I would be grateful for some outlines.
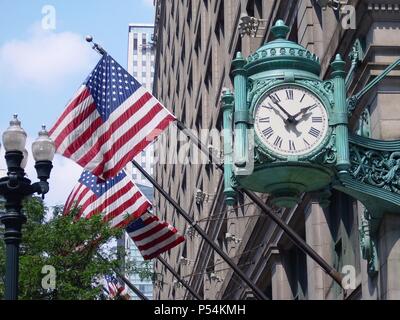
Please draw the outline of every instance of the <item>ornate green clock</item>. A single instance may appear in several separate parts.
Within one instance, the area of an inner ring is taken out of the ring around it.
[[[277,87],[271,90],[267,91],[257,104],[255,108],[254,119],[254,128],[258,138],[271,153],[283,158],[291,155],[300,156],[304,156],[311,153],[322,146],[328,135],[328,114],[324,105],[318,97],[311,91],[303,87],[291,84]]]
[[[377,250],[375,234],[381,217],[386,212],[400,214],[400,141],[379,141],[348,132],[348,116],[362,96],[379,82],[400,63],[400,59],[395,62],[358,93],[352,97],[347,98],[344,71],[345,63],[338,54],[331,64],[331,79],[321,80],[319,58],[302,46],[286,39],[289,28],[279,19],[271,30],[276,39],[265,44],[246,59],[239,52],[233,62],[234,94],[227,90],[222,97],[224,128],[224,191],[228,205],[234,204],[237,187],[260,192],[269,193],[272,203],[280,207],[292,207],[299,202],[303,193],[310,191],[316,192],[334,188],[349,195],[362,202],[366,208],[361,229],[361,243],[363,255],[368,259],[370,273],[377,270]],[[323,205],[329,203],[321,197]]]
[[[288,29],[281,20],[271,29],[276,39],[264,45],[246,60],[239,54],[233,62],[233,72],[235,77],[234,122],[235,135],[233,153],[233,161],[234,183],[254,191],[271,193],[273,204],[284,207],[292,207],[298,202],[303,192],[323,189],[330,183],[334,174],[332,167],[337,159],[334,150],[335,124],[334,118],[338,113],[334,111],[333,98],[333,83],[321,81],[319,77],[320,67],[318,57],[298,44],[285,39]],[[227,190],[228,200],[233,202],[233,197],[228,195],[233,190]]]

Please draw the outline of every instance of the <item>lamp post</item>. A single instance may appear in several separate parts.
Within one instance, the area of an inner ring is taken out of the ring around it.
[[[18,296],[19,248],[22,236],[21,232],[22,224],[26,222],[26,218],[22,212],[22,203],[23,199],[36,193],[41,194],[43,198],[49,190],[48,180],[50,176],[55,149],[53,141],[49,137],[44,125],[36,141],[32,145],[32,153],[35,160],[35,167],[39,181],[32,184],[30,180],[25,177],[25,167],[27,163],[28,153],[25,147],[27,135],[23,130],[16,114],[10,122],[10,126],[3,134],[3,145],[5,149],[5,157],[8,171],[6,176],[0,179],[0,195],[4,197],[5,201],[5,211],[0,213],[0,222],[5,225],[4,232],[4,239],[6,246],[6,267],[5,300],[16,300]]]

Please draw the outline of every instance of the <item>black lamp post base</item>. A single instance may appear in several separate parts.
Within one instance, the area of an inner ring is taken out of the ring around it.
[[[6,246],[6,264],[5,297],[6,300],[16,300],[18,297],[18,285],[19,263],[19,248],[22,236],[21,230],[22,228],[22,224],[26,222],[26,217],[18,211],[11,208],[7,208],[7,212],[1,214],[0,219],[1,223],[3,223],[5,227],[4,236],[3,238],[5,242]]]

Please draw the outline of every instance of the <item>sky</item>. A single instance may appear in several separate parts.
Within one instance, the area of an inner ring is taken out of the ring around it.
[[[61,114],[65,106],[96,64],[100,57],[85,40],[85,36],[90,34],[100,44],[123,66],[127,66],[128,23],[154,23],[153,0],[0,0],[0,134],[6,129],[13,114],[17,113],[28,136],[27,149],[29,153],[32,144],[43,123],[50,129]],[[46,197],[47,206],[64,204],[67,197],[79,178],[82,169],[70,160],[57,155],[53,163],[54,167],[50,181],[50,191]],[[26,170],[30,180],[37,181],[32,157],[30,156]],[[4,148],[0,148],[0,169],[5,169]]]

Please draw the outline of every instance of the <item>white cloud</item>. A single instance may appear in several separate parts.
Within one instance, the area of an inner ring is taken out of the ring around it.
[[[67,198],[74,187],[77,183],[83,169],[73,161],[56,154],[53,163],[53,167],[49,181],[49,192],[45,197],[45,202],[47,206],[64,205]],[[27,177],[34,183],[34,182],[38,181],[36,171],[34,167],[35,163],[31,151],[31,145],[35,138],[28,137],[26,145],[29,155],[28,162],[26,168]],[[0,152],[0,177],[6,173],[6,165],[4,157],[4,147],[1,147]]]
[[[154,0],[142,0],[144,4],[152,6],[154,6]]]
[[[60,205],[64,205],[67,198],[74,187],[78,182],[78,181],[83,169],[77,164],[73,161],[56,154],[53,163],[53,168],[51,173],[51,177],[49,181],[50,186],[50,190],[46,197],[46,204],[49,206]],[[29,175],[34,178],[35,171],[32,163],[33,173]]]
[[[46,89],[50,86],[54,87],[61,84],[65,78],[90,69],[96,56],[85,41],[82,35],[69,32],[56,33],[51,31],[46,31],[36,25],[31,29],[29,38],[25,40],[15,39],[8,42],[0,47],[0,84],[17,82],[18,84],[25,83],[23,84],[34,85]],[[7,75],[7,79],[2,79],[2,75]]]

